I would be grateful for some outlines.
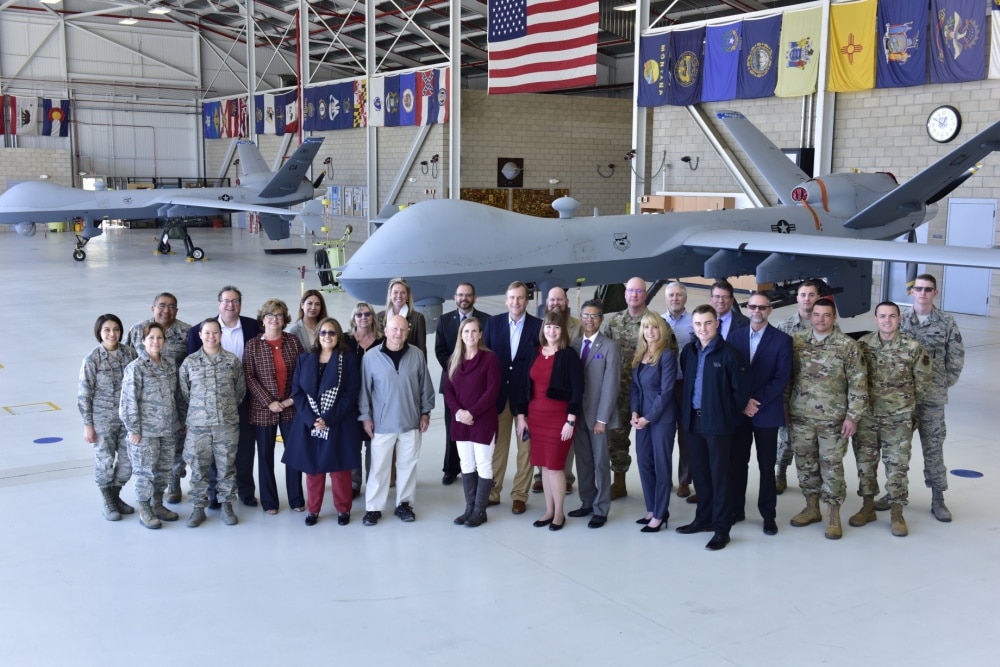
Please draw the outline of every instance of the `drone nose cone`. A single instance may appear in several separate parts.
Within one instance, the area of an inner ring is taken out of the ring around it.
[[[36,225],[32,222],[23,222],[14,224],[14,228],[17,234],[23,237],[33,237],[36,233]]]

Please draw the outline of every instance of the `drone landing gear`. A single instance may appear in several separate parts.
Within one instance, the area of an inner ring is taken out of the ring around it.
[[[86,254],[83,249],[90,239],[82,237],[78,234],[75,235],[76,241],[76,247],[73,252],[72,256],[75,261],[84,261],[86,258]]]
[[[172,254],[171,246],[169,241],[172,231],[177,236],[179,230],[180,238],[182,238],[185,245],[186,253],[186,261],[199,261],[205,259],[205,253],[203,249],[195,246],[187,230],[187,227],[182,224],[167,224],[161,237],[155,253],[158,254]]]

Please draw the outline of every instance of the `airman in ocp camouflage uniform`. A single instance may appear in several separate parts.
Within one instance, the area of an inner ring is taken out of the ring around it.
[[[246,392],[245,378],[240,359],[235,355],[221,348],[221,329],[217,318],[209,318],[202,323],[199,333],[203,346],[184,360],[179,369],[178,387],[187,404],[187,430],[184,448],[184,457],[192,472],[190,494],[194,509],[187,523],[188,527],[196,527],[206,519],[204,509],[208,506],[209,472],[214,459],[217,471],[217,498],[222,504],[222,516],[226,525],[235,525],[238,521],[232,506],[237,497],[235,486],[235,461],[239,440],[239,406]]]
[[[135,360],[126,367],[123,379],[119,410],[119,415],[127,431],[129,440],[128,449],[135,479],[135,493],[140,506],[140,521],[148,528],[160,528],[160,520],[174,521],[179,516],[162,505],[163,495],[169,481],[173,454],[172,440],[182,427],[184,411],[183,396],[179,396],[177,389],[177,369],[171,357],[160,354],[159,346],[163,342],[162,327],[155,322],[147,325],[143,349]]]
[[[827,505],[829,514],[825,534],[828,539],[839,539],[842,535],[839,510],[846,497],[843,462],[848,440],[855,433],[857,424],[867,405],[866,369],[857,343],[834,327],[836,316],[834,303],[828,299],[821,299],[814,304],[812,316],[813,330],[796,333],[793,337],[793,372],[788,402],[790,440],[794,449],[800,489],[806,497],[807,507],[791,519],[791,525],[798,527],[822,521],[819,505],[820,498]]]
[[[153,317],[135,324],[130,329],[124,341],[139,353],[143,348],[143,332],[146,325],[154,321],[160,324],[164,333],[165,343],[161,353],[171,358],[178,369],[187,354],[187,340],[191,325],[176,319],[178,308],[176,297],[172,293],[164,292],[155,296],[152,308]],[[173,435],[172,443],[174,455],[167,493],[167,502],[174,503],[180,502],[182,496],[180,480],[185,474],[183,455],[184,434],[179,432]]]
[[[859,342],[866,365],[869,397],[868,410],[862,417],[853,444],[860,482],[858,494],[863,497],[863,506],[848,522],[853,526],[862,526],[876,519],[874,497],[878,492],[877,470],[880,450],[886,473],[886,488],[892,510],[892,533],[897,536],[906,536],[908,532],[902,511],[908,500],[908,476],[915,406],[929,388],[931,377],[931,362],[929,356],[915,339],[899,332],[900,310],[894,302],[883,302],[876,307],[875,314],[878,330],[861,338]]]
[[[915,415],[923,454],[925,485],[932,489],[932,513],[938,521],[949,522],[953,519],[951,513],[945,504],[943,494],[947,487],[947,469],[943,460],[943,445],[946,435],[945,408],[948,398],[948,389],[956,384],[964,366],[965,354],[962,336],[954,318],[933,305],[933,300],[938,294],[936,279],[927,273],[916,277],[913,289],[913,308],[902,313],[900,331],[916,338],[931,357],[933,377],[929,391],[917,403]],[[886,498],[880,498],[876,505],[877,509],[887,508]]]
[[[78,408],[84,424],[84,440],[93,444],[95,480],[102,492],[104,517],[111,521],[121,520],[121,514],[131,514],[135,509],[120,499],[120,491],[132,476],[132,468],[128,457],[126,432],[118,413],[122,381],[126,366],[137,358],[133,348],[121,345],[122,327],[120,319],[112,314],[100,315],[95,324],[95,336],[100,343],[83,361],[78,380]]]

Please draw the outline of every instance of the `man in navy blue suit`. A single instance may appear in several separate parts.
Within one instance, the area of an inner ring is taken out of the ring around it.
[[[480,320],[482,330],[485,328],[489,315],[475,308],[476,296],[475,288],[471,283],[463,282],[458,285],[454,297],[456,310],[442,315],[439,319],[435,336],[435,355],[442,369],[439,390],[443,395],[445,381],[450,359],[457,343],[459,325],[466,318],[472,316]],[[451,437],[450,424],[453,418],[450,410],[445,406],[446,445],[444,458],[442,483],[446,485],[452,484],[461,471],[456,442]]]
[[[507,313],[495,315],[489,318],[484,333],[484,341],[487,347],[496,354],[501,368],[501,385],[497,405],[499,424],[493,455],[494,486],[491,492],[489,506],[498,505],[508,460],[514,417],[510,402],[517,388],[525,384],[529,370],[527,361],[531,347],[538,347],[542,320],[527,314],[528,288],[523,282],[515,281],[508,286],[506,293]],[[513,514],[523,514],[526,510],[526,503],[531,481],[530,440],[517,441],[516,471],[511,492]]]
[[[241,316],[242,294],[234,285],[225,285],[218,293],[218,304],[219,320],[222,332],[221,347],[242,360],[246,344],[260,333],[258,321],[254,318]],[[257,506],[253,473],[255,450],[254,430],[249,421],[250,392],[247,392],[239,407],[240,431],[235,464],[238,494],[241,501],[245,506],[252,507]],[[188,355],[201,348],[200,325],[192,326],[188,336]],[[210,474],[209,500],[211,509],[218,509],[219,505],[215,493],[215,469],[213,464]]]
[[[747,307],[750,325],[730,332],[728,342],[741,353],[748,364],[749,373],[750,397],[736,431],[731,451],[730,488],[731,517],[734,524],[745,519],[745,501],[751,446],[755,442],[760,479],[757,506],[764,521],[763,530],[768,536],[777,534],[775,477],[771,473],[775,465],[778,430],[785,425],[784,393],[791,377],[792,365],[792,338],[769,324],[768,319],[772,309],[769,298],[765,294],[755,293],[750,297]]]

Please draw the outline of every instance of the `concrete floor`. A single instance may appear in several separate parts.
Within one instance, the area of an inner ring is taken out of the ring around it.
[[[245,316],[272,296],[298,303],[301,265],[307,265],[306,287],[318,287],[310,255],[264,256],[261,246],[306,246],[301,238],[273,245],[231,230],[194,230],[210,261],[187,264],[181,256],[153,256],[153,232],[121,230],[92,241],[85,263],[71,261],[72,235],[0,236],[0,253],[7,315],[0,319],[0,641],[4,665],[223,665],[370,664],[667,665],[880,665],[993,664],[1000,621],[995,613],[1000,553],[997,478],[1000,462],[995,436],[1000,360],[1000,321],[959,315],[968,362],[948,408],[948,468],[980,471],[984,478],[949,477],[953,524],[937,523],[929,513],[930,493],[921,482],[922,457],[914,446],[907,539],[893,538],[886,515],[863,529],[847,527],[841,542],[825,541],[821,525],[792,529],[787,521],[803,504],[794,481],[778,502],[779,535],[763,536],[751,491],[746,521],[733,528],[733,543],[719,554],[704,551],[708,535],[640,534],[634,520],[645,514],[636,469],[629,472],[630,497],[613,503],[609,524],[597,531],[572,518],[561,533],[530,528],[542,511],[541,496],[531,495],[528,514],[512,516],[508,498],[490,513],[489,524],[474,530],[454,526],[450,520],[462,510],[461,487],[440,485],[444,435],[440,400],[423,444],[413,525],[388,516],[374,529],[361,526],[362,501],[358,500],[349,527],[336,526],[328,498],[319,525],[305,528],[302,515],[284,509],[275,517],[239,505],[240,525],[226,528],[214,511],[198,530],[186,529],[187,494],[180,521],[150,532],[132,515],[117,523],[105,522],[74,397],[80,361],[93,346],[92,324],[99,313],[115,312],[127,326],[148,316],[154,294],[168,290],[179,296],[179,318],[192,324],[216,312],[216,289],[229,282],[243,289]],[[331,314],[345,323],[354,300],[332,292],[326,298]],[[673,499],[670,528],[689,522],[695,507]],[[502,312],[501,297],[480,298],[484,311]],[[844,518],[861,503],[850,493]],[[852,487],[856,468],[848,455],[848,474]],[[844,329],[874,328],[865,319]]]

